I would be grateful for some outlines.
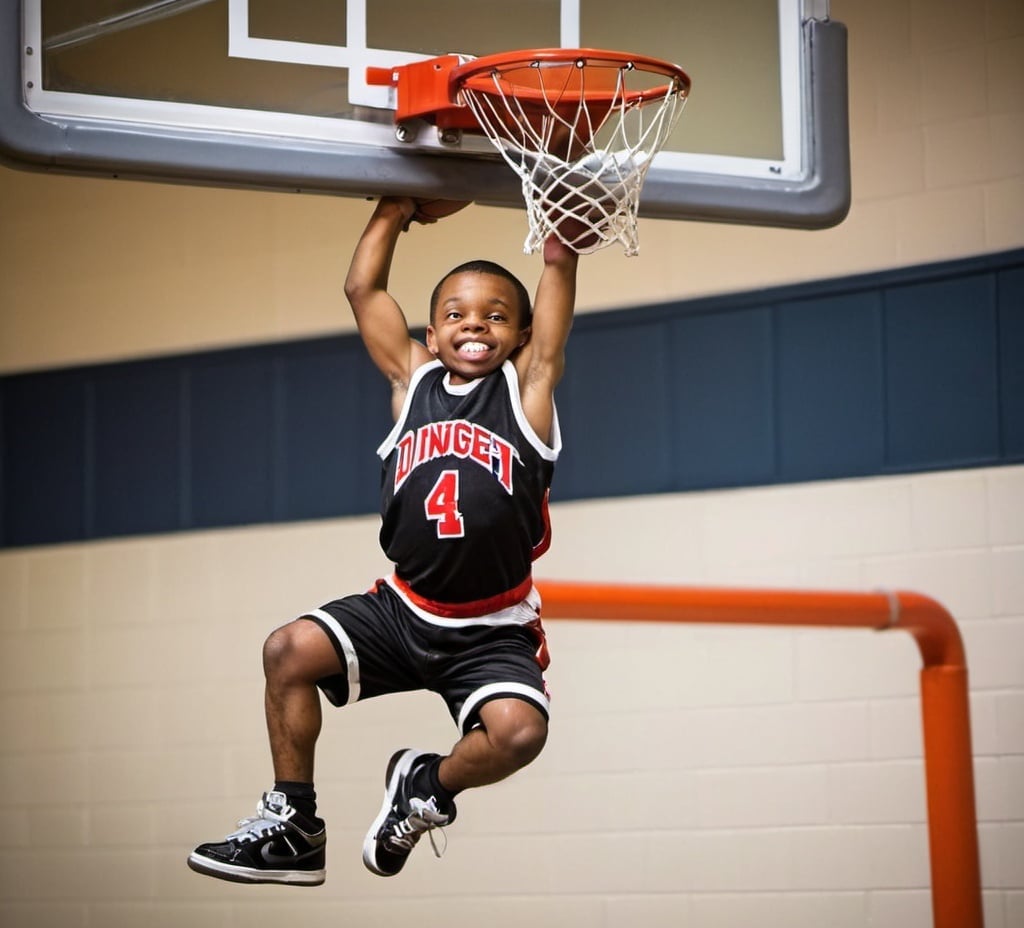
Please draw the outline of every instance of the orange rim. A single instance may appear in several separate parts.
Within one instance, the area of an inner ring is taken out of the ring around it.
[[[671,93],[688,94],[691,85],[690,78],[680,66],[656,58],[623,52],[584,48],[570,49],[531,49],[496,54],[474,59],[453,69],[450,76],[451,87],[458,92],[464,88],[477,93],[498,95],[493,76],[498,75],[516,98],[527,102],[546,103],[552,90],[546,87],[556,88],[557,98],[562,101],[586,99],[589,103],[610,105],[613,100],[624,98],[626,106],[640,106],[663,98]],[[645,89],[622,92],[617,83],[591,79],[591,87],[585,87],[581,79],[573,87],[571,77],[577,71],[619,73],[623,68],[670,78],[668,83]]]

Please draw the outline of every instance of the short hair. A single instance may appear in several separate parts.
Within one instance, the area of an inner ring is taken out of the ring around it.
[[[441,289],[444,283],[453,276],[464,273],[474,273],[487,274],[501,278],[511,283],[516,293],[519,306],[519,329],[524,330],[532,324],[532,310],[530,296],[522,282],[503,266],[488,260],[476,259],[464,263],[452,269],[439,280],[431,295],[429,308],[431,325],[433,323]]]

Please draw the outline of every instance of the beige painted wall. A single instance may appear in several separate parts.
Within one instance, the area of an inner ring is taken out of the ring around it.
[[[848,220],[833,230],[812,232],[644,220],[641,256],[629,259],[611,248],[583,262],[579,303],[581,311],[664,301],[965,256],[1024,245],[1024,18],[1020,0],[986,0],[983,15],[962,15],[960,5],[919,0],[834,2],[832,14],[849,28],[854,203]],[[340,289],[347,261],[370,207],[361,200],[48,176],[0,169],[0,372],[336,332],[352,328]],[[517,210],[477,207],[432,228],[417,228],[402,245],[393,280],[395,292],[414,318],[423,321],[425,296],[442,271],[474,255],[500,260],[533,285],[541,259],[520,255],[526,216]]]
[[[921,663],[910,637],[900,633],[549,622],[553,732],[542,757],[511,781],[464,795],[441,862],[423,844],[399,879],[381,880],[363,870],[361,838],[377,810],[385,761],[398,746],[444,749],[456,734],[440,700],[425,694],[394,697],[328,713],[319,746],[317,786],[330,831],[327,884],[318,889],[243,887],[197,876],[184,867],[191,846],[226,834],[269,785],[258,652],[268,630],[307,607],[365,586],[385,568],[375,545],[376,519],[368,518],[51,547],[0,553],[0,812],[0,921],[11,928],[136,928],[140,925],[228,928],[279,924],[393,926],[408,918],[430,927],[675,928],[926,928],[931,924],[917,673]],[[968,652],[986,916],[988,928],[1020,928],[1024,905],[1024,466],[989,470],[568,504],[554,508],[555,544],[538,566],[540,577],[720,585],[923,590],[945,603],[959,621]]]
[[[422,847],[398,880],[372,878],[358,860],[361,837],[377,806],[384,761],[402,743],[442,749],[455,735],[440,703],[426,696],[399,697],[327,715],[317,782],[331,830],[328,883],[319,890],[235,886],[195,876],[183,864],[193,844],[221,836],[252,809],[269,776],[261,712],[259,647],[269,629],[312,604],[364,586],[384,569],[372,518],[0,551],[0,922],[12,928],[229,928],[282,924],[391,928],[397,924],[556,928],[765,928],[927,928],[930,918],[915,653],[909,638],[889,634],[552,623],[554,718],[551,743],[536,764],[508,783],[464,797],[443,862]],[[989,928],[1020,928],[1024,910],[1024,467],[570,504],[555,507],[555,546],[539,565],[541,576],[685,583],[921,590],[945,602],[962,624],[970,665],[986,921]],[[1018,0],[990,0],[964,16],[961,5],[923,0],[835,0],[832,13],[850,26],[855,203],[847,223],[824,234],[646,222],[639,259],[605,253],[584,264],[581,303],[588,310],[950,258],[1024,245],[1024,10]],[[339,290],[348,253],[368,208],[363,202],[42,176],[0,170],[0,370],[9,371],[336,331],[348,326]],[[518,257],[522,215],[480,208],[405,240],[396,289],[414,307],[437,272],[474,252],[504,260],[532,280],[537,260]]]

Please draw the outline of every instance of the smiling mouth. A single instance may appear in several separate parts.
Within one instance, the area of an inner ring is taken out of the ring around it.
[[[480,342],[466,342],[458,346],[458,354],[465,356],[481,356],[491,350],[490,346]]]

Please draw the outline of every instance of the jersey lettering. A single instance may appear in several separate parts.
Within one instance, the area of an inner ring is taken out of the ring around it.
[[[545,497],[554,466],[554,449],[541,445],[523,418],[517,377],[510,362],[475,382],[471,388],[452,390],[446,369],[439,363],[426,365],[407,395],[401,419],[378,450],[382,463],[380,543],[397,574],[422,600],[459,607],[485,600],[507,604],[505,597],[512,590],[518,600],[520,587],[531,574],[532,559],[547,545],[548,524]]]
[[[513,462],[520,459],[516,448],[503,438],[485,427],[465,420],[450,420],[430,423],[405,433],[395,446],[397,456],[394,483],[394,493],[398,491],[412,472],[420,465],[445,456],[452,456],[473,461],[488,470],[494,476],[509,495],[513,493],[512,480]]]
[[[455,470],[444,470],[439,476],[424,502],[425,511],[427,519],[436,522],[437,538],[443,539],[464,537],[465,531],[464,519],[458,508],[459,500],[459,473]]]

